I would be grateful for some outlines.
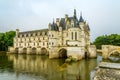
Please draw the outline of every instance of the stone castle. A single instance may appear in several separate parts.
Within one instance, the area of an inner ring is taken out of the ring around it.
[[[9,51],[10,53],[14,53],[23,54],[23,53],[28,54],[44,54],[49,55],[49,58],[54,58],[63,57],[67,56],[68,58],[70,56],[78,60],[83,59],[81,58],[92,57],[96,57],[96,47],[94,45],[90,45],[90,30],[89,26],[83,18],[81,14],[79,19],[78,19],[76,14],[76,10],[74,8],[74,15],[71,17],[70,17],[67,15],[65,15],[65,18],[57,18],[55,22],[53,20],[53,23],[49,23],[48,28],[48,29],[35,30],[33,31],[19,32],[19,29],[16,29],[16,36],[14,38],[14,45],[13,47],[9,47]]]

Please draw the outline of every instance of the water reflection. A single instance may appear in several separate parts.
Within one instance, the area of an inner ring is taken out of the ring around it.
[[[13,61],[13,68],[17,75],[17,77],[21,76],[21,73],[26,75],[33,74],[36,76],[42,77],[41,78],[41,80],[77,80],[75,79],[80,78],[80,80],[89,80],[90,78],[90,74],[89,74],[91,70],[95,68],[97,65],[97,61],[96,59],[92,59],[82,60],[78,62],[72,63],[71,64],[65,63],[66,62],[62,59],[55,59],[49,60],[47,56],[43,56],[29,55],[8,55],[9,60],[12,61]],[[32,76],[28,76],[31,78],[33,78],[33,75],[30,75]],[[35,79],[33,80],[37,80],[36,77],[34,77]]]

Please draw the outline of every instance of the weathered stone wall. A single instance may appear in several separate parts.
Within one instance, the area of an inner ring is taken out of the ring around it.
[[[8,49],[9,53],[15,53],[15,48],[13,47],[9,47]]]
[[[105,59],[109,58],[110,55],[115,53],[116,52],[120,53],[120,46],[107,45],[102,45],[102,57]]]
[[[89,53],[89,57],[92,58],[96,58],[97,56],[96,46],[95,45],[91,45],[88,47]]]
[[[115,63],[111,63],[103,62],[99,64],[94,76],[93,80],[120,80],[120,64]]]

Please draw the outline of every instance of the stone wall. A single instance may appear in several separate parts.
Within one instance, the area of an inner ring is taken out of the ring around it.
[[[89,53],[89,57],[92,58],[96,58],[97,56],[96,46],[95,45],[91,45],[88,47]]]
[[[114,63],[103,62],[99,64],[97,70],[96,68],[95,74],[93,78],[93,80],[120,80],[120,64]]]

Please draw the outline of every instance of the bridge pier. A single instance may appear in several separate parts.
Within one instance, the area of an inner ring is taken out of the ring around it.
[[[31,48],[27,48],[27,54],[31,54],[32,53],[32,49]]]
[[[109,45],[102,45],[102,55],[103,59],[108,59],[109,55]]]
[[[19,48],[18,51],[19,54],[23,54],[24,53],[23,48]]]
[[[53,48],[49,49],[49,57],[50,59],[54,58],[58,58],[59,57],[58,50],[59,52],[59,48],[55,47],[57,48]]]
[[[90,45],[88,48],[89,52],[89,56],[87,57],[92,58],[96,58],[97,57],[97,53],[95,52],[97,52],[96,47],[95,45]]]
[[[36,50],[36,54],[41,54],[41,48],[37,48]]]

